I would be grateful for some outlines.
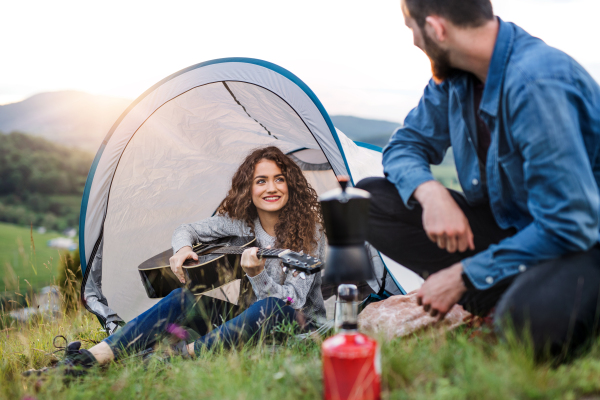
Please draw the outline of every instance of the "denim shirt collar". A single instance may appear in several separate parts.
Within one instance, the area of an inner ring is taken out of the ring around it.
[[[498,34],[486,80],[485,87],[480,107],[480,110],[492,117],[497,117],[503,80],[512,49],[515,35],[512,25],[505,23],[502,19],[498,18],[499,26]]]

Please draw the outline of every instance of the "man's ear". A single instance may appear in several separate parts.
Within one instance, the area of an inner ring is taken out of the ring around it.
[[[427,35],[435,41],[439,43],[445,42],[447,38],[447,30],[446,21],[444,18],[437,16],[428,16],[425,20],[425,31]]]

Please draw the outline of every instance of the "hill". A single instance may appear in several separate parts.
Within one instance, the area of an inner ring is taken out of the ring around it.
[[[42,138],[14,132],[0,139],[0,221],[24,225],[44,226],[48,229],[60,230],[78,225],[79,208],[85,182],[93,157],[91,153],[53,143]]]
[[[332,121],[336,127],[353,140],[369,143],[381,147],[386,145],[391,135],[397,128],[402,126],[401,123],[379,120],[367,119],[351,116],[331,116]]]
[[[19,131],[42,137],[51,141],[66,144],[95,152],[98,148],[102,140],[118,117],[130,104],[131,100],[112,97],[95,95],[74,91],[60,91],[56,92],[39,93],[20,102],[0,106],[0,131],[7,133]]]
[[[71,91],[39,93],[20,102],[0,106],[0,131],[7,133],[18,131],[41,137],[51,141],[91,151],[96,152],[102,140],[123,111],[129,106],[131,100],[113,97],[94,95],[82,92]],[[373,144],[381,147],[385,145],[393,131],[402,124],[395,122],[360,118],[352,116],[332,116],[333,124],[352,139]]]
[[[353,140],[373,144],[380,147],[384,147],[388,142],[390,137],[396,129],[402,126],[402,124],[389,121],[365,119],[352,116],[331,116],[332,121],[336,127]],[[436,179],[440,181],[444,186],[458,191],[462,191],[459,183],[454,161],[452,147],[447,152],[441,164],[437,166],[432,166],[432,172]]]

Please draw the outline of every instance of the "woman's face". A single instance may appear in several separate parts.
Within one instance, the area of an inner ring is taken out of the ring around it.
[[[263,212],[272,213],[277,213],[288,203],[288,189],[287,182],[281,170],[274,161],[263,159],[257,163],[255,167],[252,185],[252,201],[259,213]]]

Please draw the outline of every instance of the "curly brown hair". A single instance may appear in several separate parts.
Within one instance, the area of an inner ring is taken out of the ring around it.
[[[279,219],[275,227],[276,247],[296,251],[301,251],[313,255],[317,248],[317,229],[322,230],[323,223],[317,194],[307,181],[300,167],[275,146],[271,146],[253,150],[241,164],[233,176],[231,188],[226,196],[217,209],[217,214],[222,215],[227,214],[230,218],[244,221],[254,232],[254,222],[258,215],[256,207],[252,201],[252,186],[255,167],[261,160],[270,160],[276,163],[281,170],[286,180],[288,188],[288,201],[279,214]]]

